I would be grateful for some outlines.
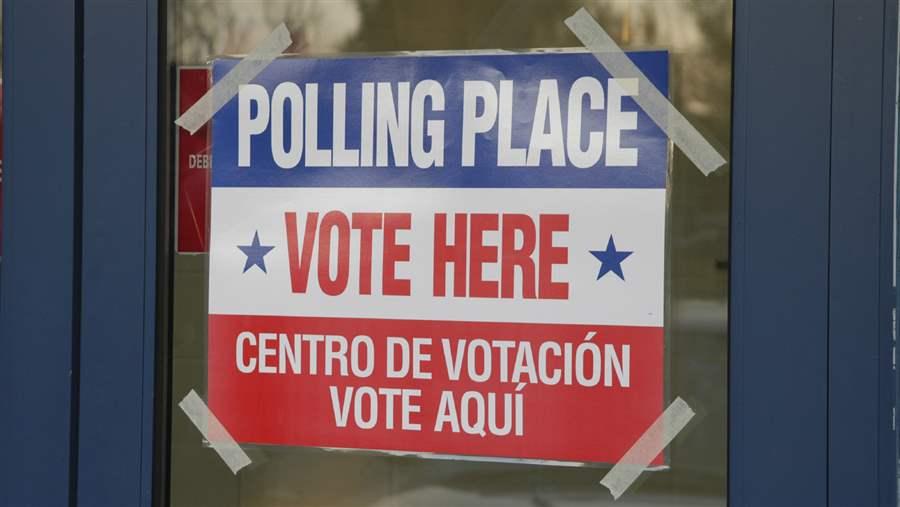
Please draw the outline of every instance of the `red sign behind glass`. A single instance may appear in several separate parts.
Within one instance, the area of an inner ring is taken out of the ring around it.
[[[178,129],[177,140],[178,209],[176,223],[178,253],[204,253],[208,251],[208,203],[210,156],[209,126],[207,123],[192,135],[185,129]],[[207,67],[180,67],[178,71],[178,115],[182,114],[203,96],[209,88],[209,71]]]
[[[0,256],[2,256],[2,206],[3,208],[2,199],[3,176],[2,153],[2,135],[3,131],[2,126],[2,81],[0,81]]]

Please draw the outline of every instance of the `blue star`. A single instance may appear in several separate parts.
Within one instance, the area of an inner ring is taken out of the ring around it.
[[[265,255],[275,248],[274,246],[261,246],[258,235],[258,231],[256,231],[251,244],[243,246],[239,245],[237,246],[247,257],[247,259],[242,272],[245,273],[254,266],[258,266],[265,274],[267,271],[264,260]]]
[[[634,252],[630,251],[617,251],[615,245],[612,235],[610,237],[605,251],[590,251],[591,254],[601,262],[601,267],[596,279],[598,280],[609,272],[615,273],[620,279],[625,280],[623,272],[620,264]]]

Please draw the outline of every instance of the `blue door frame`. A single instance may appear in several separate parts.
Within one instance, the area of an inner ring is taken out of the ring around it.
[[[729,416],[729,506],[847,506],[896,505],[891,315],[894,303],[892,231],[897,29],[897,0],[735,0]],[[3,259],[0,263],[0,349],[6,359],[0,376],[0,506],[164,506],[166,399],[165,344],[169,336],[166,326],[167,255],[166,203],[158,169],[159,143],[166,142],[168,120],[160,121],[161,15],[157,1],[49,0],[22,2],[3,2],[4,141]]]
[[[149,506],[153,504],[156,327],[157,169],[158,11],[156,1],[48,0],[25,2],[10,0],[3,3],[5,91],[7,132],[5,136],[4,247],[0,279],[0,343],[10,365],[0,373],[0,450],[0,506]]]
[[[892,366],[891,309],[894,303],[892,263],[893,163],[897,44],[897,0],[793,0],[789,2],[737,0],[735,14],[730,356],[730,505],[766,506],[785,505],[876,506],[896,505],[895,444],[892,417],[894,386]]]

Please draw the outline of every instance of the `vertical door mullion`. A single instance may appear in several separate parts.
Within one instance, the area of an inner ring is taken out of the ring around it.
[[[0,354],[3,360],[0,375],[0,505],[67,506],[75,489],[77,449],[73,432],[77,425],[79,274],[78,232],[80,221],[80,148],[75,128],[80,118],[80,71],[77,56],[80,45],[80,4],[75,0],[29,2],[3,1],[4,179],[2,260],[0,267]]]
[[[121,505],[150,506],[152,493],[154,407],[156,202],[157,152],[156,142],[157,62],[156,56],[158,15],[155,0],[122,1],[84,0],[84,189],[83,268],[81,342],[81,368],[78,505]]]
[[[827,439],[828,189],[831,89],[832,4],[818,0],[775,1],[735,0],[735,14],[730,311],[729,452],[729,506],[821,506],[827,503]]]
[[[893,404],[894,388],[891,380],[892,230],[894,103],[896,90],[897,0],[835,0],[834,63],[832,86],[831,189],[829,265],[829,504],[834,506],[855,505],[892,505],[896,502],[895,447],[890,408]]]

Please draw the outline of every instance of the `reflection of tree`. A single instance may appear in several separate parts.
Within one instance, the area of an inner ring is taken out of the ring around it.
[[[234,0],[179,0],[173,10],[173,54],[178,64],[202,64],[216,56],[228,54],[244,54],[250,51],[280,23],[284,22],[292,34],[293,44],[285,53],[324,53],[336,51],[357,29],[360,21],[358,4],[353,0],[339,0],[314,2],[280,1],[257,2]]]
[[[245,37],[238,32],[238,21],[230,3],[213,0],[190,0],[179,3],[178,7],[172,10],[176,11],[174,46],[179,63],[201,64],[205,62],[221,48],[239,45],[241,39]]]
[[[318,53],[334,51],[344,44],[346,40],[356,32],[360,23],[359,8],[357,2],[350,0],[333,0],[321,2],[303,2],[291,1],[269,2],[263,4],[262,12],[267,26],[275,26],[283,20],[294,35],[294,46],[287,52],[306,53]]]

